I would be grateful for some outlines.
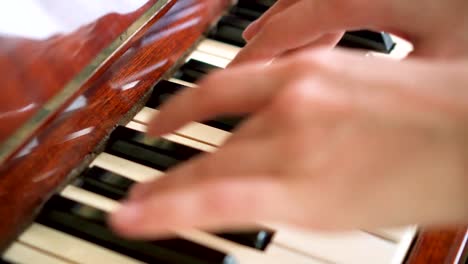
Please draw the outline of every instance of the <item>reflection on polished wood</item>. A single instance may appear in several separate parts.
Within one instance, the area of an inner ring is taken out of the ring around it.
[[[32,218],[33,211],[59,186],[65,183],[66,177],[82,163],[85,157],[94,151],[95,147],[111,130],[118,123],[137,109],[131,111],[149,90],[194,43],[215,19],[227,8],[228,2],[217,0],[181,0],[164,16],[160,15],[154,18],[117,54],[86,83],[75,96],[57,110],[49,121],[31,135],[28,141],[0,166],[0,215],[10,217],[2,217],[0,221],[0,247],[4,247]],[[10,76],[5,87],[11,87],[6,94],[9,98],[19,98],[13,108],[29,102],[44,102],[51,96],[70,78],[84,66],[88,54],[83,51],[83,61],[76,62],[71,58],[59,60],[53,56],[22,69],[18,74],[14,61],[29,58],[28,49],[21,51],[19,45],[17,54],[10,54],[8,60],[2,57],[0,68],[3,75]],[[24,122],[31,114],[28,113],[13,117],[5,127],[0,127],[4,136],[8,126]],[[101,22],[92,27],[96,34],[106,34],[108,24]],[[123,15],[121,27],[117,26],[115,30],[124,29],[131,19],[135,19],[137,12],[129,17]],[[43,87],[51,87],[51,89],[41,89],[28,93],[37,78],[43,83]],[[66,39],[80,38],[81,30],[69,35]],[[48,52],[60,51],[60,42],[52,49],[47,49]],[[111,15],[106,19],[119,20],[120,15]],[[71,52],[73,48],[64,44],[67,49],[60,52]],[[67,73],[68,67],[73,72]]]
[[[5,247],[29,223],[45,200],[67,182],[67,177],[72,177],[90,160],[99,144],[117,124],[123,124],[142,107],[145,97],[156,82],[165,75],[169,76],[170,71],[190,49],[198,39],[229,5],[228,0],[169,0],[167,5],[117,52],[70,98],[56,109],[51,109],[52,115],[38,130],[34,131],[22,145],[0,165],[0,249]],[[40,114],[39,110],[92,61],[102,51],[158,0],[148,0],[140,8],[124,14],[116,13],[108,14],[70,33],[52,36],[42,40],[0,35],[0,64],[2,91],[0,99],[0,143],[8,138],[31,117]],[[463,251],[468,235],[466,227],[456,227],[446,230],[421,229],[406,263],[454,263],[462,258]]]
[[[0,142],[4,142],[12,133],[28,119],[38,112],[46,102],[63,89],[65,85],[69,82],[93,60],[102,50],[106,48],[146,11],[158,2],[157,0],[143,1],[144,5],[137,9],[124,14],[112,12],[103,15],[95,20],[83,25],[70,34],[63,34],[58,32],[45,39],[30,38],[20,35],[16,36],[4,35],[0,32],[0,69],[2,73],[3,94],[0,100]],[[58,23],[67,24],[67,21],[58,21]],[[8,9],[8,5],[1,7]],[[114,4],[118,6],[119,1]],[[29,27],[34,28],[33,24]]]
[[[435,264],[439,263],[448,264],[456,263],[463,264],[468,260],[467,244],[468,240],[468,229],[465,227],[453,227],[455,228],[438,229],[440,230],[430,229],[423,229],[419,234],[411,250],[406,263],[411,264],[426,264],[431,263]]]

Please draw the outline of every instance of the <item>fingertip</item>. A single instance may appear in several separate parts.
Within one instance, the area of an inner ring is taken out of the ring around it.
[[[126,236],[134,236],[136,231],[138,231],[134,229],[139,226],[139,222],[140,222],[143,215],[144,210],[141,205],[131,202],[126,202],[128,203],[123,203],[121,207],[116,211],[109,215],[108,219],[108,223],[111,228],[115,231],[121,235]]]
[[[158,115],[151,120],[149,124],[148,123],[147,135],[151,137],[159,137],[166,134],[170,133],[172,129],[168,124],[167,126],[165,119],[160,117],[160,115]]]
[[[258,19],[254,21],[244,30],[244,31],[242,35],[245,41],[246,39],[247,43],[249,41],[255,36],[259,29],[260,24]]]

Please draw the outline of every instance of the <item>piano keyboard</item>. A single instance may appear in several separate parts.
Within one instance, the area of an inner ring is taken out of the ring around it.
[[[392,229],[370,230],[355,230],[343,233],[322,233],[263,223],[259,223],[256,229],[240,232],[215,234],[197,230],[174,230],[175,237],[156,241],[131,241],[118,237],[106,226],[105,215],[119,207],[119,200],[125,197],[132,184],[164,177],[164,171],[194,156],[207,152],[214,152],[230,136],[231,130],[243,119],[238,117],[213,120],[202,123],[192,123],[171,134],[157,140],[145,138],[146,125],[154,115],[158,113],[157,106],[180,89],[196,89],[193,83],[211,70],[225,67],[235,56],[243,44],[238,37],[245,24],[235,24],[237,15],[251,21],[260,14],[262,9],[251,9],[245,1],[239,1],[239,5],[223,18],[217,28],[208,35],[187,58],[186,62],[170,80],[159,82],[145,107],[125,126],[119,127],[113,132],[103,153],[99,154],[82,175],[73,181],[47,203],[36,220],[3,254],[3,263],[55,263],[59,264],[72,263],[211,263],[215,264],[280,263],[323,264],[330,263],[402,263],[418,230],[414,226]],[[393,36],[397,44],[389,54],[370,52],[370,56],[385,56],[398,59],[402,58],[412,49],[409,44]]]

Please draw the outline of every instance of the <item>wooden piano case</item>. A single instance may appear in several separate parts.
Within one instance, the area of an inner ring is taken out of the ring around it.
[[[143,0],[139,7],[128,12],[109,12],[67,33],[58,33],[42,39],[0,34],[0,62],[2,93],[0,102],[0,249],[4,249],[29,224],[47,199],[81,171],[99,150],[106,137],[116,125],[125,123],[140,109],[155,83],[173,70],[203,34],[231,4],[226,0]],[[455,227],[444,230],[421,229],[407,258],[407,263],[459,263],[463,260],[468,233],[466,227]],[[184,12],[170,12],[178,8]]]

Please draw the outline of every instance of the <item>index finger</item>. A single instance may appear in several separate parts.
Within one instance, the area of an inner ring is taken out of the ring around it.
[[[267,103],[273,94],[272,92],[276,87],[281,86],[281,80],[278,74],[274,74],[276,70],[274,65],[267,66],[259,64],[250,64],[213,73],[202,80],[198,88],[190,89],[175,96],[160,108],[159,114],[150,122],[148,132],[150,135],[159,136],[174,131],[190,121],[199,121],[225,114],[243,114],[252,112]]]

